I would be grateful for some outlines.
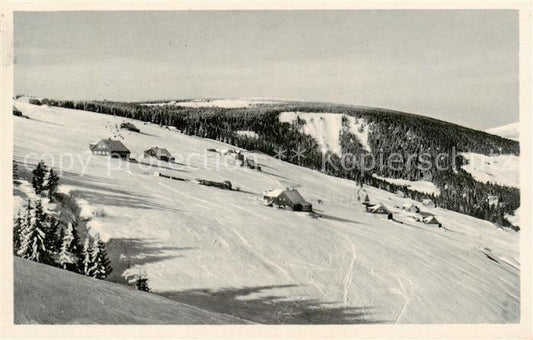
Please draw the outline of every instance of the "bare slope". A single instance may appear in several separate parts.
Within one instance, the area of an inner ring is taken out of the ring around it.
[[[396,208],[412,201],[375,188],[366,188],[371,201],[384,203],[393,210],[396,221],[387,221],[386,216],[366,213],[361,203],[355,200],[353,182],[287,163],[259,153],[254,154],[263,171],[237,167],[226,168],[223,163],[234,164],[234,158],[205,150],[230,148],[228,144],[186,135],[154,125],[132,121],[141,129],[141,133],[121,131],[125,144],[139,161],[150,162],[142,157],[143,151],[153,146],[166,147],[176,158],[177,164],[162,163],[149,167],[139,163],[123,163],[100,156],[90,156],[89,144],[114,135],[108,127],[123,122],[123,118],[69,109],[41,107],[17,102],[19,109],[31,119],[15,118],[14,159],[34,164],[45,157],[63,158],[60,190],[75,193],[84,207],[84,214],[92,219],[88,224],[92,232],[98,232],[108,241],[115,271],[111,280],[122,281],[121,272],[131,266],[124,274],[128,276],[143,271],[148,275],[152,289],[177,301],[259,322],[276,323],[346,323],[369,322],[426,323],[501,323],[518,321],[520,304],[519,233],[499,229],[489,222],[439,208],[423,208],[433,213],[446,229],[433,228],[414,220]],[[294,185],[322,216],[321,218],[266,207],[261,203],[262,191],[271,188],[282,188]],[[217,181],[230,180],[241,191],[231,191],[199,185],[193,181],[198,178]],[[189,180],[179,181],[151,175],[155,171]]]
[[[175,302],[157,295],[129,289],[125,286],[98,280],[56,268],[15,257],[14,263],[15,317],[15,324],[37,323],[42,324],[208,324],[245,323],[245,321],[226,315],[205,311],[198,308]]]

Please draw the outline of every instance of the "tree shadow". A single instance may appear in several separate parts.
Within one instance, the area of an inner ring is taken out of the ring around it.
[[[286,177],[281,175],[270,172],[263,170],[261,172],[267,175],[268,175],[279,178],[287,180],[288,180],[290,179]]]
[[[127,207],[137,209],[154,209],[172,211],[178,212],[180,210],[169,206],[148,201],[148,200],[131,195],[118,195],[110,194],[103,192],[74,190],[70,193],[77,197],[81,197],[86,200],[91,204],[96,204],[106,206]]]
[[[240,288],[198,289],[174,292],[162,292],[158,294],[178,302],[187,304],[211,311],[230,315],[254,322],[266,324],[371,324],[383,322],[372,318],[371,307],[339,307],[338,304],[321,302],[315,299],[300,300],[290,300],[276,296],[264,296],[250,299],[249,294],[263,293],[268,290],[273,289],[297,287],[297,285],[276,285]]]
[[[161,169],[170,170],[178,172],[189,172],[186,170],[180,169],[176,169],[172,167],[154,163],[150,163],[142,161],[137,161],[137,164],[148,166],[155,168]],[[184,164],[183,164],[175,162],[168,162],[168,163],[180,165],[186,165]]]
[[[161,138],[161,136],[148,133],[146,132],[140,131],[135,133],[137,133],[137,134],[149,136],[159,138]]]
[[[95,177],[86,175],[78,175],[70,173],[64,173],[60,180],[60,184],[76,186],[76,188],[70,192],[71,195],[80,197],[86,200],[91,204],[110,206],[126,207],[142,209],[155,209],[173,211],[180,211],[168,205],[160,204],[150,201],[150,196],[112,187],[116,185],[111,182],[107,182]]]
[[[122,274],[125,270],[134,266],[157,262],[169,259],[184,257],[180,253],[188,250],[197,249],[192,247],[171,247],[161,246],[157,244],[151,239],[129,238],[112,238],[107,242],[106,246],[113,271],[107,278],[108,281],[119,283],[125,283],[126,281]]]

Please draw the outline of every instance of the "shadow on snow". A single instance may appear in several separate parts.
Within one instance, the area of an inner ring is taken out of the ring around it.
[[[382,322],[371,318],[371,307],[338,307],[338,304],[326,303],[313,299],[301,300],[290,300],[276,296],[264,295],[265,290],[296,287],[297,285],[290,285],[277,285],[241,288],[203,289],[196,289],[173,292],[158,292],[158,294],[178,302],[187,304],[211,311],[230,315],[254,322],[266,324],[369,324]],[[250,298],[248,295],[262,293],[263,296]]]
[[[122,277],[122,273],[127,269],[136,265],[143,265],[175,258],[184,257],[180,254],[184,251],[195,249],[191,247],[174,247],[160,246],[154,243],[150,239],[128,238],[111,238],[106,245],[106,246],[113,271],[107,279],[108,281],[120,283],[125,283],[125,279]]]

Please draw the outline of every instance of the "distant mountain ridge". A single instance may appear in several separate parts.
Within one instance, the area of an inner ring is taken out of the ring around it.
[[[520,139],[520,123],[518,122],[517,122],[505,125],[491,128],[484,131],[490,134],[495,135],[512,140],[519,141]]]

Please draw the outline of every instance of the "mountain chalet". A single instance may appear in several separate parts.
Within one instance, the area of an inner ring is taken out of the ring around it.
[[[153,157],[158,159],[159,160],[169,162],[174,162],[175,158],[172,156],[168,150],[164,148],[160,148],[156,146],[144,151],[144,156],[147,157]]]
[[[131,153],[129,149],[121,142],[117,140],[113,140],[109,138],[110,139],[103,139],[99,142],[95,144],[90,144],[90,149],[93,154],[99,155],[110,156],[113,158],[118,158],[122,159],[129,160],[130,155]]]
[[[287,209],[287,208],[296,211],[312,212],[312,204],[306,201],[300,193],[295,189],[288,189],[284,190],[280,189],[276,189],[265,192],[263,197],[266,201],[269,206],[276,206],[280,208]]]

